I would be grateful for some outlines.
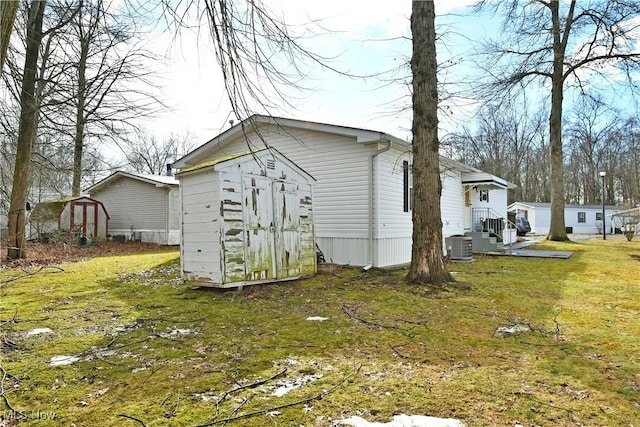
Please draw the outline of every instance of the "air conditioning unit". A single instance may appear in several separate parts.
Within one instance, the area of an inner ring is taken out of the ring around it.
[[[447,256],[453,261],[464,262],[468,262],[473,261],[473,250],[472,237],[458,236],[445,237],[445,244],[447,251]]]

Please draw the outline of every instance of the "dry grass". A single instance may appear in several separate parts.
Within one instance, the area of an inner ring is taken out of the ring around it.
[[[542,243],[540,248],[576,251],[570,259],[479,258],[474,263],[449,265],[459,282],[446,291],[407,285],[402,280],[404,272],[340,270],[338,274],[236,291],[192,290],[180,285],[178,251],[163,251],[134,255],[105,256],[46,269],[5,269],[0,275],[0,364],[6,373],[0,384],[6,401],[0,401],[0,416],[15,412],[32,418],[56,415],[54,420],[39,420],[37,425],[201,425],[252,414],[226,425],[330,426],[336,420],[354,415],[385,422],[398,413],[458,418],[468,426],[516,425],[631,426],[640,418],[639,336],[640,288],[640,243],[619,239],[573,243]],[[499,338],[496,328],[516,325],[531,329],[527,333]],[[49,366],[52,356],[79,356],[78,362],[65,366]],[[273,393],[291,383],[300,387],[279,397]],[[53,332],[29,336],[28,330],[49,327]],[[305,320],[312,315],[329,319],[322,322]]]

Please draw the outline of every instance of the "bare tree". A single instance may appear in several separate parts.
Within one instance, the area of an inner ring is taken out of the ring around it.
[[[7,50],[13,29],[14,23],[17,13],[19,2],[18,0],[7,0],[3,1],[0,1],[0,72],[4,65]]]
[[[609,136],[616,131],[619,125],[617,119],[619,112],[612,110],[599,98],[586,97],[581,97],[569,114],[568,120],[569,124],[567,133],[569,153],[567,160],[569,169],[565,180],[566,200],[572,203],[580,203],[595,204],[601,201],[601,186],[598,171],[613,172],[608,169],[605,160]]]
[[[610,169],[611,173],[617,176],[618,185],[617,192],[621,203],[631,207],[640,205],[640,123],[638,119],[632,117],[627,119],[621,128],[609,138],[606,145],[621,145],[615,162]]]
[[[533,82],[548,81],[550,89],[549,133],[551,200],[552,205],[550,230],[547,238],[551,240],[568,240],[564,219],[564,194],[562,130],[563,100],[567,86],[576,87],[583,91],[595,89],[587,83],[597,79],[601,82],[614,83],[607,72],[614,68],[621,70],[628,78],[627,83],[634,84],[630,73],[637,68],[640,55],[636,50],[637,18],[640,14],[640,5],[636,0],[578,2],[512,0],[500,2],[480,1],[480,10],[489,6],[494,12],[503,14],[502,39],[485,44],[482,64],[489,64],[488,71],[496,78],[491,87],[495,89],[508,90],[525,87]]]
[[[67,76],[67,79],[57,80],[56,94],[49,97],[52,114],[47,114],[48,125],[58,132],[69,135],[73,142],[73,164],[72,195],[80,195],[83,172],[84,151],[89,144],[97,144],[105,140],[117,140],[126,136],[127,130],[136,129],[135,120],[157,111],[162,104],[151,92],[151,71],[154,60],[151,54],[142,47],[142,41],[133,16],[108,10],[108,5],[101,0],[83,1],[72,23],[58,34],[60,44],[64,46],[64,56],[56,58],[55,68],[60,76]],[[75,118],[69,126],[69,115]],[[71,72],[63,72],[73,64]]]
[[[447,135],[447,143],[453,147],[455,156],[464,163],[504,178],[518,187],[509,194],[513,201],[545,201],[547,187],[544,179],[548,174],[548,165],[544,142],[546,134],[543,116],[543,112],[537,111],[531,112],[526,100],[522,102],[509,98],[500,103],[492,103],[482,106],[476,115],[476,121],[463,125],[458,133]]]
[[[174,161],[190,152],[196,145],[191,135],[187,133],[183,135],[172,134],[167,137],[160,140],[153,135],[143,134],[139,135],[136,139],[120,145],[127,161],[128,167],[136,172],[161,175],[165,173],[165,169]]]
[[[12,259],[23,258],[25,254],[25,223],[26,217],[25,213],[30,179],[32,150],[37,130],[37,117],[39,109],[39,103],[35,95],[36,87],[37,66],[40,46],[43,36],[43,20],[46,1],[33,0],[28,8],[27,35],[25,57],[25,61],[20,100],[21,110],[12,189],[8,220],[8,257]]]
[[[8,259],[24,258],[26,245],[25,230],[27,197],[31,178],[31,162],[38,129],[41,100],[40,94],[43,87],[42,81],[38,79],[38,62],[44,36],[43,25],[47,0],[34,0],[28,5],[26,25],[25,59],[20,90],[20,114],[16,148],[15,162],[10,205],[8,215]],[[74,6],[65,10],[67,18],[62,20],[45,33],[55,32],[70,21],[77,10]]]
[[[302,34],[294,34],[289,26],[261,0],[189,0],[182,2],[161,0],[167,26],[173,29],[178,36],[182,30],[208,25],[213,50],[222,74],[224,87],[235,118],[241,120],[255,113],[269,114],[284,107],[295,108],[292,102],[294,95],[299,95],[309,89],[308,80],[311,69],[317,66],[345,76],[355,77],[331,66],[331,59],[308,50],[301,41],[312,36],[321,28],[312,22],[305,26]]]
[[[414,183],[412,216],[413,226],[413,238],[411,263],[406,280],[415,283],[428,283],[439,287],[454,280],[444,265],[442,250],[442,225],[440,203],[442,184],[440,176],[438,126],[438,100],[435,19],[434,3],[430,1],[412,0],[411,28],[413,40],[413,53],[411,63],[413,82],[413,94],[412,98],[413,112],[413,173]]]

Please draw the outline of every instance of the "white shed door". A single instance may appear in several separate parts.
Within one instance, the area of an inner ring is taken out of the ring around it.
[[[302,273],[300,230],[300,203],[297,183],[278,182],[265,177],[251,176],[244,176],[243,213],[245,228],[245,255],[244,264],[245,280],[254,281],[273,279],[280,279],[298,276]],[[230,259],[225,262],[229,265]]]
[[[300,234],[300,214],[299,209],[300,205],[297,184],[284,182],[274,182],[274,213],[276,270],[277,278],[284,278],[298,276],[301,272],[302,267],[300,255],[301,251]]]
[[[271,185],[271,179],[255,176],[245,176],[244,180],[244,203],[245,241],[245,280],[262,280],[276,278],[274,260],[273,217],[273,209]]]

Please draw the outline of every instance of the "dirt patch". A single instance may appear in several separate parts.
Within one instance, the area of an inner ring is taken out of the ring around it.
[[[27,245],[26,258],[17,260],[7,260],[7,245],[3,245],[0,251],[0,269],[33,266],[59,264],[97,257],[115,255],[121,255],[150,252],[167,248],[169,247],[153,243],[135,242],[126,242],[122,243],[108,241],[104,242],[98,242],[87,246],[59,243],[60,244],[32,242]]]

